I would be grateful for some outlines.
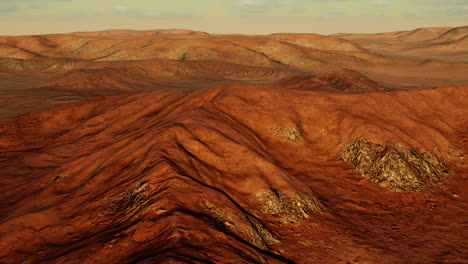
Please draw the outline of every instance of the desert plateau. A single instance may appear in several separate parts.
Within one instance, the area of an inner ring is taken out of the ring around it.
[[[468,26],[427,28],[383,33],[342,33],[323,35],[310,33],[238,34],[216,34],[186,29],[112,30],[36,35],[0,36],[0,264],[67,263],[88,264],[99,263],[259,263],[468,263]]]

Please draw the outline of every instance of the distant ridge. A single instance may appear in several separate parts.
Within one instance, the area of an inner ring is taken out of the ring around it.
[[[432,41],[437,42],[441,41],[460,40],[466,39],[468,36],[468,26],[463,26],[465,27],[461,27],[453,28],[444,33],[438,37],[432,40]]]
[[[166,29],[144,30],[139,30],[117,29],[111,29],[109,30],[96,31],[84,32],[78,32],[68,33],[67,35],[83,36],[104,37],[128,37],[147,36],[170,35],[186,35],[205,36],[209,36],[210,34],[206,32],[181,29]]]
[[[383,33],[367,34],[349,34],[341,33],[332,35],[353,42],[372,52],[396,58],[424,60],[426,59],[453,62],[468,62],[468,44],[465,42],[468,36],[468,26],[463,26],[459,27],[447,27],[425,28],[419,28],[414,30]]]
[[[454,28],[444,27],[437,27],[435,28],[421,28],[413,30],[408,32],[404,32],[398,33],[398,39],[405,41],[423,41],[432,40],[437,38]]]

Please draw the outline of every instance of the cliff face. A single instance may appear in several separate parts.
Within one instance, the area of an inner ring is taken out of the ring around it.
[[[337,93],[290,90],[266,84],[232,84],[192,91],[146,92],[95,98],[0,121],[0,263],[350,263],[396,263],[463,262],[463,214],[467,209],[466,155],[467,149],[467,86],[420,90],[366,93]],[[398,178],[398,167],[417,176],[403,179],[422,188],[398,188],[386,183]],[[427,169],[436,181],[418,177]]]

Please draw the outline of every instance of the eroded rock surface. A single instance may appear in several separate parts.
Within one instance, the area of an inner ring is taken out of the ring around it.
[[[397,263],[464,262],[463,226],[467,195],[466,162],[467,86],[423,90],[365,93],[338,93],[292,90],[264,84],[231,84],[208,89],[162,92],[146,92],[94,98],[0,121],[0,263],[349,263]],[[344,147],[356,138],[369,139],[348,146],[343,157],[361,167],[371,180],[363,179],[352,166],[338,158]],[[423,190],[421,183],[446,181],[444,185],[435,185],[431,192],[395,192],[371,181],[379,182],[396,189]],[[388,146],[398,143],[409,147],[388,149],[370,142],[390,142]],[[421,149],[436,149],[437,160]],[[409,186],[406,179],[422,181]],[[444,175],[445,166],[449,169],[451,176]]]
[[[387,146],[384,144],[376,144],[362,139],[358,139],[346,146],[341,155],[342,160],[350,163],[365,177],[371,181],[396,191],[422,191],[429,187],[440,182],[442,178],[448,176],[448,169],[440,160],[437,156],[427,151],[415,148],[404,147],[398,144],[391,146]]]

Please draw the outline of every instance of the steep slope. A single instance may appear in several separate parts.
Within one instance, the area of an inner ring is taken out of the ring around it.
[[[463,224],[467,207],[466,155],[467,151],[467,86],[421,90],[351,94],[289,90],[265,84],[231,84],[214,88],[191,91],[151,92],[97,98],[0,121],[0,263],[249,263],[395,263],[464,262]],[[377,160],[393,173],[390,180],[405,176],[396,169],[437,171],[419,166],[444,163],[450,175],[437,174],[440,179],[413,192],[389,190],[383,182],[374,183],[359,175],[362,164],[354,162],[357,156],[361,160]],[[397,150],[428,154],[418,156],[404,155],[390,149],[382,153],[383,144],[400,146]],[[357,139],[364,139],[372,143],[352,143]],[[356,170],[341,159],[347,160],[356,166]]]

